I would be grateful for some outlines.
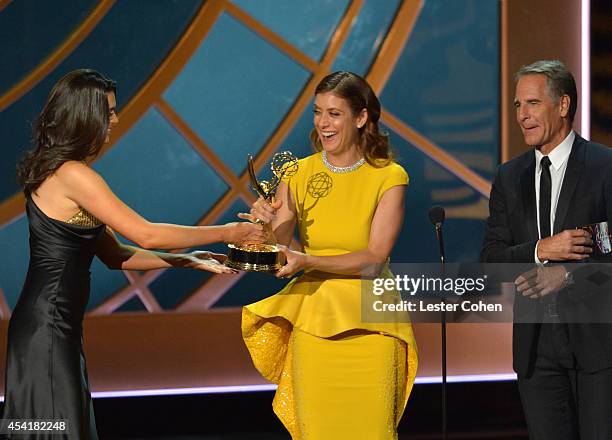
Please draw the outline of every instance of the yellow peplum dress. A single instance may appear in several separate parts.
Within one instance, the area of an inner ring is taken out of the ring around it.
[[[255,366],[263,377],[279,385],[273,403],[274,411],[295,440],[360,440],[384,440],[397,438],[396,429],[403,412],[416,375],[417,351],[411,324],[405,320],[381,323],[363,322],[361,318],[361,279],[354,277],[312,271],[295,278],[277,294],[243,308],[242,334]],[[320,152],[299,161],[298,173],[287,181],[296,208],[300,240],[306,253],[319,256],[341,255],[367,248],[371,223],[378,203],[387,189],[408,183],[408,176],[400,165],[393,163],[379,169],[367,163],[349,173],[335,173],[325,167]],[[387,267],[381,276],[392,277]]]

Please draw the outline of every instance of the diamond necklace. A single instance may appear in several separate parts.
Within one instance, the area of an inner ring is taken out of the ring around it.
[[[322,152],[322,159],[325,166],[331,171],[335,173],[348,173],[353,171],[357,169],[362,166],[365,162],[365,158],[360,159],[352,165],[344,167],[338,167],[333,165],[329,162],[327,158],[327,154],[324,149]]]

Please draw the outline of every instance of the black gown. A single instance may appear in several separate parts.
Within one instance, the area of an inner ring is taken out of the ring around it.
[[[3,419],[36,419],[55,420],[62,419],[67,421],[68,433],[60,436],[51,432],[39,432],[28,436],[18,435],[15,439],[74,439],[85,440],[98,438],[94,418],[82,342],[82,323],[89,296],[90,276],[89,269],[94,255],[97,238],[104,229],[103,223],[89,228],[48,218],[28,196],[26,204],[30,235],[30,258],[27,276],[20,296],[9,323],[5,388],[5,402]]]

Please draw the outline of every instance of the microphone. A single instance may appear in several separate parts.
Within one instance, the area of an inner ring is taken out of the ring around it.
[[[442,392],[442,439],[447,440],[447,379],[447,354],[446,315],[444,307],[441,313],[441,346]],[[444,275],[445,265],[444,247],[442,229],[442,225],[445,219],[445,209],[439,206],[435,206],[429,209],[429,218],[435,229],[436,237],[439,247],[440,264],[442,276]],[[444,306],[446,302],[444,296],[442,296],[442,303]]]
[[[432,224],[434,224],[436,227],[441,226],[445,219],[445,209],[439,206],[435,206],[429,209],[429,218]]]
[[[439,247],[439,254],[441,263],[443,268],[445,260],[444,247],[442,231],[442,225],[445,219],[445,209],[439,206],[435,206],[429,209],[429,218],[431,222],[435,227],[436,237]]]

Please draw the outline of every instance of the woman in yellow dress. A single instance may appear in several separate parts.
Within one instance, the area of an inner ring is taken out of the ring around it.
[[[336,72],[325,77],[316,88],[314,106],[314,128],[311,133],[311,142],[318,152],[301,160],[296,174],[281,184],[273,204],[260,199],[243,218],[262,221],[270,225],[270,243],[278,243],[287,260],[286,265],[277,273],[278,277],[290,277],[300,271],[304,272],[278,293],[243,309],[242,333],[255,366],[266,379],[279,384],[273,403],[274,410],[294,439],[325,440],[378,440],[397,439],[397,425],[402,415],[416,374],[417,360],[416,346],[410,322],[371,323],[363,321],[361,315],[362,276],[390,277],[388,259],[403,222],[405,188],[409,178],[402,167],[393,161],[387,136],[379,131],[380,103],[368,83],[358,75],[348,72]],[[296,223],[303,252],[288,249]]]

